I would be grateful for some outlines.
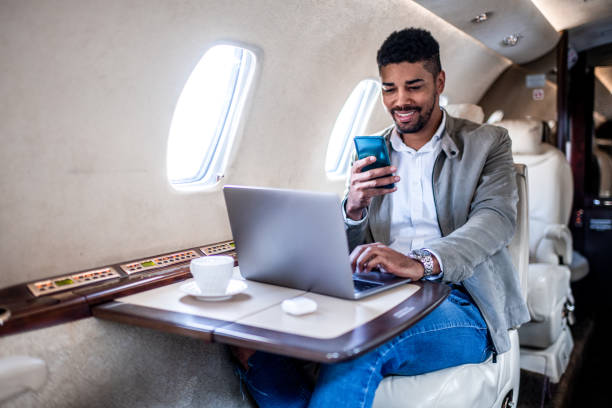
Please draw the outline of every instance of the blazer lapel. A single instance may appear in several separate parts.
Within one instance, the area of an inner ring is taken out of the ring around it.
[[[453,139],[455,122],[453,118],[447,114],[447,118],[446,125],[441,142],[441,150],[435,162],[432,176],[432,180],[434,199],[438,221],[442,236],[446,236],[451,233],[454,229],[452,214],[453,203],[452,172],[453,163],[461,156],[461,152],[457,144]]]

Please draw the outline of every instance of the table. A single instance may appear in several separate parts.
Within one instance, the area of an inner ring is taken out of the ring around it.
[[[250,348],[318,362],[337,362],[355,357],[379,345],[398,334],[418,321],[441,303],[451,290],[447,285],[428,281],[412,282],[360,300],[348,300],[252,281],[245,281],[248,286],[245,291],[227,300],[218,302],[202,301],[182,292],[179,287],[192,281],[188,280],[120,298],[92,308],[93,315],[98,318],[199,338],[208,341]],[[283,313],[280,305],[283,300],[303,295],[314,300],[318,303],[318,310],[310,315],[294,316]],[[235,266],[233,279],[241,279],[239,268]]]

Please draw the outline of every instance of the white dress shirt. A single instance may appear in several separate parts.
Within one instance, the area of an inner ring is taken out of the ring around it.
[[[441,140],[446,120],[446,114],[444,110],[441,122],[431,139],[418,150],[406,146],[395,129],[392,134],[390,140],[392,149],[391,153],[391,164],[397,168],[396,175],[401,177],[400,182],[396,183],[397,191],[390,195],[391,205],[390,243],[389,247],[404,254],[409,254],[411,250],[425,248],[428,240],[441,237],[434,200],[432,178],[434,163],[441,150]],[[440,258],[435,254],[439,262]]]
[[[407,256],[413,249],[428,249],[437,259],[441,270],[439,274],[428,277],[435,280],[443,275],[443,265],[439,255],[427,248],[427,240],[441,237],[434,200],[432,178],[434,163],[441,150],[441,140],[446,122],[446,112],[442,109],[442,120],[432,138],[422,147],[418,151],[405,145],[395,129],[390,139],[392,149],[390,153],[391,157],[391,165],[395,166],[397,170],[395,174],[401,177],[400,182],[396,183],[398,190],[390,194],[391,206],[390,242],[389,247]],[[365,221],[367,217],[367,209],[365,209],[363,219],[355,221],[347,217],[343,202],[342,209],[345,220],[349,225],[357,225]]]

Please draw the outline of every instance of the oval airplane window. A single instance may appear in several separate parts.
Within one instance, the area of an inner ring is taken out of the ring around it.
[[[351,153],[354,149],[353,144],[353,137],[364,132],[367,123],[370,117],[372,110],[380,92],[380,85],[377,80],[369,79],[365,79],[360,82],[352,92],[342,108],[333,128],[328,146],[325,164],[325,168],[328,178],[333,179],[343,179],[347,177],[351,158]]]
[[[255,54],[250,50],[236,46],[224,44],[214,46],[206,52],[189,77],[179,97],[172,120],[169,134],[167,158],[167,176],[174,189],[194,189],[217,184],[223,176],[248,91],[251,84],[255,66]]]

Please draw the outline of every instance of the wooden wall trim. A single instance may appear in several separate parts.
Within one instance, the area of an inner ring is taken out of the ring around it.
[[[568,66],[568,33],[566,29],[562,32],[560,40],[557,46],[557,146],[565,155],[566,149],[566,143],[569,139],[569,122],[568,99],[568,83],[569,79]]]
[[[592,170],[592,140],[593,120],[592,116],[594,99],[594,69],[587,65],[587,52],[581,52],[577,61],[570,71],[569,95],[568,108],[570,123],[571,153],[570,159],[574,180],[574,209],[577,210],[586,207],[593,194],[591,182],[596,178]]]

